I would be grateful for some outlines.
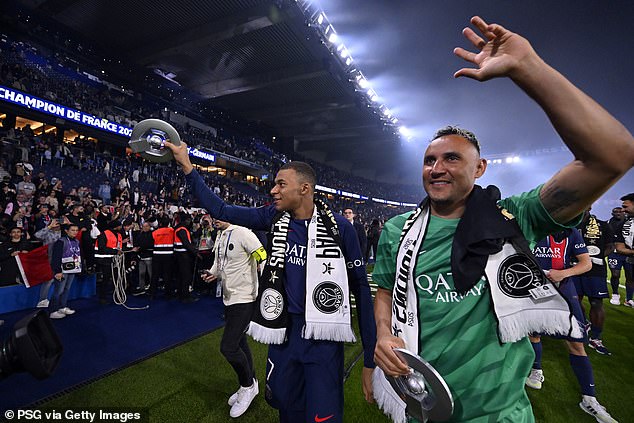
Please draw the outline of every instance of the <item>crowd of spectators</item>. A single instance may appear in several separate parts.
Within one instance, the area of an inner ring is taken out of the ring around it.
[[[41,46],[37,48],[22,41],[5,40],[0,46],[2,55],[0,71],[0,84],[13,87],[62,104],[71,105],[81,111],[131,127],[141,120],[148,118],[158,118],[169,121],[190,145],[215,150],[247,161],[273,175],[278,167],[289,159],[308,161],[317,171],[322,185],[368,196],[407,202],[418,202],[418,193],[394,184],[372,182],[313,161],[300,155],[286,156],[273,150],[267,143],[265,138],[243,135],[212,120],[217,114],[212,114],[205,106],[205,117],[192,110],[175,109],[174,113],[189,114],[214,126],[208,130],[188,124],[181,124],[170,119],[174,104],[166,100],[119,88],[105,81],[98,82],[88,77],[86,72],[76,69],[65,68],[62,62],[58,61],[60,53],[47,55]]]
[[[13,231],[20,230],[24,248],[31,249],[43,243],[40,230],[61,219],[90,222],[94,219],[103,229],[109,220],[132,221],[139,225],[168,216],[177,225],[179,211],[186,209],[196,217],[196,203],[186,188],[183,176],[173,163],[158,166],[126,153],[122,148],[81,135],[69,140],[50,126],[50,131],[35,130],[28,124],[18,127],[11,121],[0,128],[0,266],[14,261],[1,247],[9,245]],[[398,186],[374,183],[302,157],[288,157],[272,148],[263,137],[240,134],[238,130],[218,123],[231,119],[223,112],[210,113],[220,119],[203,122],[201,115],[192,114],[195,118],[173,120],[171,95],[163,99],[120,88],[87,72],[75,61],[57,51],[49,52],[44,48],[3,36],[0,42],[0,84],[130,127],[142,119],[158,118],[170,121],[189,144],[195,147],[209,149],[248,161],[270,175],[274,175],[279,167],[289,159],[307,161],[316,169],[319,184],[363,195],[412,202],[419,201]],[[272,181],[247,184],[219,173],[204,172],[200,170],[207,184],[228,203],[255,206],[267,204]],[[377,239],[383,222],[394,215],[409,209],[332,195],[320,194],[338,213],[350,207],[355,211],[357,221],[364,225],[370,235]],[[13,284],[15,280],[4,280],[0,283]]]

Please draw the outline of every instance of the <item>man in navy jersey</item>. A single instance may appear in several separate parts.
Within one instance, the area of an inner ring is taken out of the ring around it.
[[[628,307],[634,307],[634,279],[633,275],[634,267],[634,192],[621,197],[622,204],[622,208],[626,216],[622,224],[615,234],[615,242],[616,252],[625,256],[625,262],[623,266],[626,278],[626,298],[624,305]]]
[[[590,322],[589,346],[601,354],[612,355],[604,345],[601,337],[605,319],[605,312],[603,306],[603,299],[609,296],[607,285],[607,273],[605,257],[614,249],[613,240],[614,236],[607,222],[599,220],[588,209],[584,214],[583,220],[578,227],[584,239],[591,261],[591,269],[587,272],[573,278],[585,321],[585,312],[582,300],[587,295],[590,305],[589,318]]]
[[[614,305],[619,305],[620,301],[619,286],[620,282],[621,268],[625,271],[626,280],[632,280],[631,268],[628,276],[628,267],[625,265],[626,257],[616,251],[616,246],[613,251],[608,255],[608,265],[610,269],[610,282],[612,290],[612,296],[609,302]],[[611,211],[612,216],[609,220],[608,223],[615,239],[618,233],[621,229],[626,217],[624,210],[620,207],[616,207]]]
[[[228,205],[208,188],[189,160],[185,142],[177,147],[166,141],[186,176],[187,183],[202,206],[215,218],[255,230],[270,230],[272,235],[268,243],[267,260],[261,283],[256,314],[260,313],[264,316],[256,327],[285,316],[283,326],[272,330],[286,330],[282,340],[264,341],[270,344],[266,372],[266,398],[270,405],[278,409],[280,422],[343,422],[343,343],[310,328],[309,320],[317,319],[319,325],[331,318],[349,313],[346,292],[352,292],[356,299],[357,313],[364,351],[363,390],[367,402],[372,402],[371,374],[374,367],[373,355],[376,338],[376,330],[372,307],[372,301],[362,254],[355,229],[343,216],[329,212],[326,206],[314,200],[316,178],[313,168],[302,162],[289,162],[278,171],[272,191],[273,205],[256,208]],[[327,252],[333,259],[319,262],[319,266],[310,266],[320,258],[313,253],[321,244],[328,245]],[[281,292],[269,291],[268,287],[273,289],[280,280],[284,281]],[[282,271],[266,271],[268,267],[281,266]],[[314,285],[310,281],[323,276],[324,281]],[[340,326],[349,326],[349,321],[339,321]],[[323,223],[327,214],[333,224]],[[316,226],[317,236],[313,236]],[[251,323],[252,329],[256,318]]]
[[[579,230],[572,228],[550,235],[537,243],[533,250],[534,256],[550,281],[557,286],[560,292],[568,301],[575,317],[581,326],[585,320],[578,298],[574,283],[570,277],[585,273],[592,268],[592,263],[582,236]],[[564,337],[569,353],[570,364],[581,388],[582,400],[580,407],[599,421],[607,423],[616,422],[596,400],[595,384],[592,367],[583,345],[585,333],[583,338]],[[544,379],[542,367],[542,351],[541,338],[539,333],[529,337],[535,353],[535,360],[530,374],[526,380],[526,385],[534,389],[541,389]],[[577,263],[573,266],[573,259]]]

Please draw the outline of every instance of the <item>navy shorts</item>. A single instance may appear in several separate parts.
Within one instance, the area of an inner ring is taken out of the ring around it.
[[[608,265],[610,269],[613,274],[620,274],[621,269],[626,263],[626,256],[614,252],[608,255]]]
[[[327,421],[327,423],[343,423],[343,370],[344,364],[343,343],[339,342],[310,340],[303,339],[301,335],[304,324],[304,315],[289,314],[291,324],[287,331],[288,339],[284,344],[269,346],[266,374],[267,378],[265,398],[270,405],[279,410],[280,423],[294,423]]]
[[[570,278],[573,280],[578,296],[582,297],[586,296],[590,298],[605,298],[609,297],[607,286],[607,281],[606,277],[596,276],[577,276]]]

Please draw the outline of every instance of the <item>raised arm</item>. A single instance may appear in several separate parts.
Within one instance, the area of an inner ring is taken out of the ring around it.
[[[526,39],[496,24],[489,25],[479,17],[473,17],[470,22],[482,33],[484,39],[469,28],[464,29],[463,34],[479,52],[475,53],[457,47],[454,51],[456,55],[476,65],[476,68],[463,68],[455,73],[455,77],[464,76],[482,81],[498,77],[509,77],[523,90],[541,106],[564,142],[574,155],[574,160],[559,171],[541,188],[540,198],[546,209],[557,222],[564,223],[570,221],[600,196],[634,165],[634,140],[626,128],[604,109],[541,59]]]
[[[166,146],[171,149],[177,162],[181,167],[185,174],[185,178],[194,195],[200,203],[200,205],[208,211],[210,215],[221,220],[256,230],[268,230],[275,212],[272,207],[266,207],[252,208],[226,204],[223,200],[210,190],[200,175],[194,169],[189,158],[187,150],[187,146],[183,141],[178,147],[169,142],[165,142]]]

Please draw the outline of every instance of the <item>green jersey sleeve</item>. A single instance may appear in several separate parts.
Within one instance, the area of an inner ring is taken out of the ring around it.
[[[554,221],[542,203],[539,195],[543,184],[527,192],[522,193],[516,196],[512,196],[501,200],[498,204],[505,209],[515,217],[524,235],[528,241],[531,248],[533,248],[535,243],[544,238],[549,234],[560,231],[567,228],[574,227],[581,221],[582,214],[571,221],[563,224]]]

